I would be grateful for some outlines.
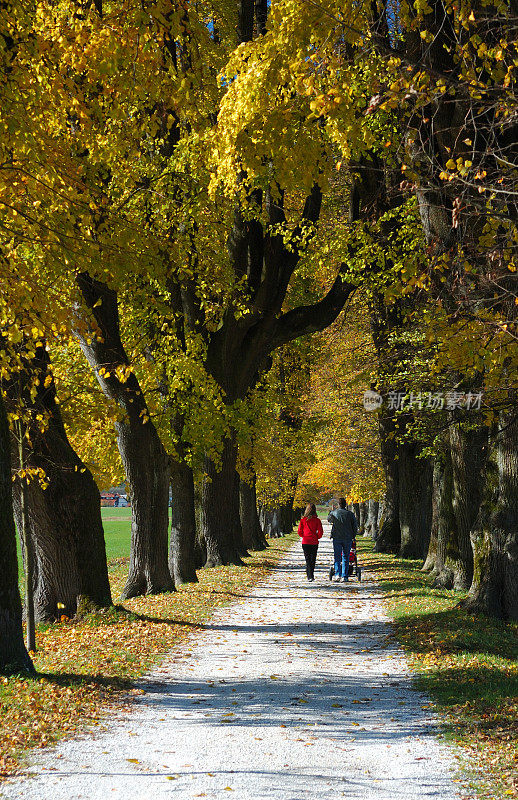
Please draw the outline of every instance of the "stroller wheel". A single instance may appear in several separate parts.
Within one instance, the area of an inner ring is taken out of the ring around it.
[[[335,573],[334,568],[334,566],[331,566],[329,570],[329,581],[331,581]]]
[[[358,582],[361,582],[361,568],[359,567],[357,567],[357,574]]]

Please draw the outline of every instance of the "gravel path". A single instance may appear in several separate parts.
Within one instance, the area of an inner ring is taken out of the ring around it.
[[[185,650],[163,663],[141,683],[146,692],[133,710],[113,718],[107,731],[63,743],[31,763],[32,776],[2,785],[2,797],[29,800],[154,800],[205,797],[244,800],[328,800],[345,797],[366,800],[422,799],[449,800],[460,796],[452,779],[454,763],[450,750],[437,742],[426,699],[412,688],[409,667],[402,653],[387,636],[391,632],[378,593],[368,580],[359,586],[354,578],[347,585],[327,582],[332,547],[326,536],[320,547],[315,583],[307,584],[298,543],[267,579],[232,607],[220,610]]]

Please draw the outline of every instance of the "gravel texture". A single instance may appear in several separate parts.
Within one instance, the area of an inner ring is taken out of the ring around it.
[[[423,799],[443,800],[459,797],[451,750],[436,740],[436,727],[426,698],[412,688],[411,673],[403,653],[389,637],[391,627],[382,609],[380,595],[367,576],[360,586],[353,577],[347,584],[329,583],[327,574],[331,559],[331,545],[326,533],[319,550],[315,583],[306,582],[300,545],[295,546],[267,579],[229,608],[220,610],[183,651],[171,657],[140,683],[145,692],[131,711],[109,718],[105,731],[63,743],[32,760],[29,776],[2,785],[1,796],[26,800],[161,800],[165,798],[235,798],[239,800],[325,800],[344,797],[364,800]]]

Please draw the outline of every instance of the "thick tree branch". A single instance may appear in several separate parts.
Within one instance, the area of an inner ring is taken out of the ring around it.
[[[315,183],[306,199],[302,215],[303,219],[307,222],[317,224],[320,214],[322,202],[322,192],[320,186],[316,183]]]
[[[142,422],[143,412],[148,412],[144,396],[138,381],[133,372],[128,372],[124,381],[120,380],[116,373],[118,367],[129,367],[130,363],[121,340],[120,333],[117,294],[105,284],[92,278],[86,271],[77,276],[76,281],[81,291],[85,304],[91,312],[101,335],[90,329],[87,336],[82,329],[82,325],[78,325],[75,332],[83,352],[89,363],[104,394],[123,408],[133,421]]]
[[[358,287],[345,280],[342,267],[329,291],[325,297],[315,304],[299,307],[287,312],[278,319],[273,339],[272,350],[303,335],[323,330],[331,324],[338,316],[347,301]]]
[[[319,218],[322,201],[322,193],[320,187],[314,183],[311,191],[306,199],[301,216],[302,222],[296,226],[291,235],[289,245],[285,244],[284,237],[278,232],[265,236],[264,263],[263,278],[255,299],[255,308],[260,312],[267,310],[276,313],[281,309],[289,282],[301,256],[301,251],[307,245],[308,236],[304,228],[306,223],[315,224]],[[266,204],[271,224],[281,224],[286,221],[283,205],[284,196],[281,191],[279,203],[274,203],[270,195],[266,194]]]

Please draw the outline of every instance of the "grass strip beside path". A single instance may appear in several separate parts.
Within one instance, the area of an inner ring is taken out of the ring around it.
[[[470,786],[483,800],[499,800],[518,796],[518,625],[471,614],[457,607],[466,593],[431,588],[431,578],[420,571],[422,562],[397,558],[389,555],[374,553],[372,542],[359,536],[359,559],[367,578],[378,581],[384,590],[387,612],[394,620],[394,633],[409,655],[420,688],[430,696],[443,720],[446,737],[468,751],[474,772]]]
[[[0,678],[0,712],[2,720],[0,738],[0,779],[17,773],[21,768],[29,748],[43,746],[89,727],[107,724],[103,713],[107,706],[128,701],[131,692],[139,693],[132,683],[171,650],[182,647],[209,621],[214,610],[242,596],[262,579],[293,543],[294,536],[270,540],[270,547],[246,559],[246,567],[226,566],[198,571],[199,583],[182,586],[177,592],[132,599],[124,604],[124,610],[111,609],[104,613],[79,620],[63,618],[60,623],[39,626],[37,630],[37,651],[33,660],[38,673],[36,678],[17,676]],[[119,597],[127,574],[127,557],[110,561],[109,569],[113,598]]]

